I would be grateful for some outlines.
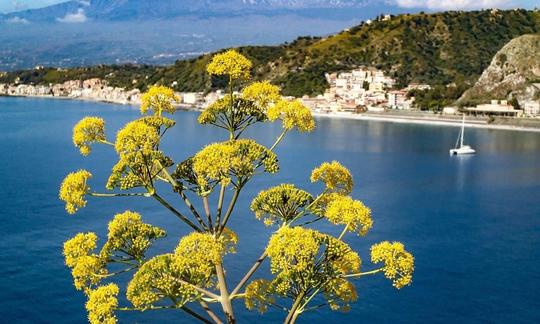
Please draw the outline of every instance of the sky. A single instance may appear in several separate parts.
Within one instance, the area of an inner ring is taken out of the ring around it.
[[[436,10],[469,9],[493,7],[503,8],[514,7],[534,8],[536,6],[540,6],[540,0],[371,0],[371,3],[380,3],[381,9],[389,4],[405,8],[423,8],[429,10]],[[9,12],[27,9],[43,7],[57,3],[64,2],[67,0],[0,0],[0,12]]]

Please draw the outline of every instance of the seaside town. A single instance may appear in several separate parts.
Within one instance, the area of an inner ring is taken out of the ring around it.
[[[412,112],[419,110],[415,103],[415,97],[410,95],[412,90],[430,90],[432,85],[412,83],[402,89],[395,89],[396,80],[388,76],[382,71],[372,67],[360,67],[351,71],[325,74],[329,87],[324,94],[313,97],[305,96],[299,99],[316,114],[341,115],[347,115],[367,113],[373,113]],[[137,89],[127,90],[120,88],[109,86],[105,80],[94,78],[93,79],[68,81],[62,84],[40,85],[16,84],[0,84],[0,95],[9,96],[23,96],[56,97],[108,102],[122,104],[139,104],[141,92]],[[459,115],[463,114],[482,117],[493,116],[533,118],[540,118],[540,100],[531,100],[521,103],[521,109],[517,109],[506,100],[498,100],[494,99],[489,102],[470,107],[449,106],[442,109],[442,115]],[[198,109],[203,110],[217,100],[225,95],[220,89],[206,94],[202,92],[181,92],[177,93],[181,100],[179,107],[186,109]],[[536,85],[540,90],[540,83]]]

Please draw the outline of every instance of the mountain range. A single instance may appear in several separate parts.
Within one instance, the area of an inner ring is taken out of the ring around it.
[[[218,0],[154,0],[150,1],[146,0],[73,0],[50,6],[44,8],[27,10],[1,15],[1,20],[9,22],[60,22],[72,19],[74,23],[78,19],[101,21],[121,21],[143,19],[167,19],[178,17],[196,15],[204,17],[227,14],[264,14],[280,12],[287,10],[298,11],[314,9],[338,9],[365,8],[367,3],[360,0]]]
[[[411,83],[426,83],[434,86],[432,91],[415,94],[419,103],[426,107],[435,109],[454,102],[469,88],[473,86],[501,49],[512,40],[520,36],[530,34],[540,34],[540,10],[484,10],[480,11],[407,14],[392,16],[380,16],[372,21],[362,23],[327,37],[299,37],[295,41],[273,46],[242,46],[237,49],[254,61],[253,78],[257,80],[267,79],[281,87],[284,94],[296,96],[320,94],[328,87],[324,73],[350,70],[360,66],[372,66],[383,70],[398,81],[399,88]],[[82,80],[95,77],[107,80],[110,85],[119,87],[145,89],[154,84],[172,86],[178,91],[207,91],[221,87],[223,79],[208,77],[205,68],[214,53],[209,53],[191,59],[177,60],[174,64],[162,66],[135,64],[102,65],[61,70],[54,68],[45,68],[8,73],[0,78],[0,83],[12,83],[17,79],[20,83],[33,84],[61,83],[68,80]],[[521,57],[537,60],[527,48],[520,45],[532,42],[514,42],[519,46],[509,46],[518,50],[506,52],[506,58]],[[515,66],[533,66],[529,61],[520,59],[523,63],[516,65],[505,62],[503,73],[489,75],[511,76]]]
[[[189,58],[225,47],[245,45],[273,45],[292,40],[301,35],[322,36],[331,34],[380,14],[381,5],[371,5],[369,0],[79,0],[73,0],[43,8],[0,14],[0,71],[9,71],[37,66],[71,67],[85,65],[130,63],[167,64],[179,59]],[[399,13],[403,10],[395,7],[387,7],[387,13]]]

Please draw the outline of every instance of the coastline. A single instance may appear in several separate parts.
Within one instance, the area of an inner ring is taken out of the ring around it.
[[[426,117],[399,115],[388,113],[368,113],[358,114],[338,112],[339,113],[328,113],[312,112],[314,117],[356,120],[385,122],[390,123],[411,124],[450,127],[461,127],[461,120],[439,117],[435,115]],[[29,98],[48,99],[75,100],[129,106],[136,106],[141,103],[132,101],[105,99],[86,97],[56,96],[46,95],[0,95],[0,97],[12,97]],[[466,121],[465,125],[470,128],[487,129],[512,131],[533,132],[540,133],[540,127],[534,127],[494,124],[489,124],[484,121]],[[197,106],[189,105],[177,105],[178,110],[191,111],[202,111]]]

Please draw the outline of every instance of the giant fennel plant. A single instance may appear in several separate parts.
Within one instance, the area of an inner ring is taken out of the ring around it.
[[[414,266],[413,256],[398,242],[382,242],[371,247],[371,261],[379,266],[367,271],[361,270],[361,257],[342,239],[346,233],[365,236],[373,225],[371,210],[361,202],[352,198],[353,180],[349,171],[337,161],[325,163],[313,170],[310,181],[321,183],[321,191],[313,194],[289,184],[282,184],[262,191],[252,200],[251,207],[255,217],[274,229],[266,248],[238,283],[227,279],[223,258],[235,252],[238,235],[227,226],[242,190],[253,177],[262,173],[276,173],[279,169],[275,148],[289,131],[311,132],[316,126],[310,111],[298,101],[290,101],[281,97],[279,88],[267,82],[253,82],[237,93],[232,90],[249,82],[251,62],[236,51],[232,50],[214,56],[207,69],[210,75],[229,78],[228,94],[208,107],[198,118],[199,123],[220,128],[229,136],[226,141],[211,144],[177,164],[160,149],[160,141],[176,122],[163,115],[174,113],[178,98],[171,89],[155,86],[142,96],[142,117],[128,123],[118,132],[114,142],[106,141],[104,120],[97,117],[85,117],[73,129],[73,142],[83,155],[90,155],[92,145],[98,143],[109,145],[117,152],[118,159],[106,184],[107,193],[94,192],[89,185],[92,174],[84,169],[70,173],[61,184],[60,197],[70,215],[87,205],[87,197],[117,197],[122,196],[145,197],[158,202],[193,231],[181,239],[172,253],[148,257],[152,243],[166,235],[165,230],[144,222],[140,214],[129,210],[115,215],[108,225],[108,236],[99,250],[96,233],[81,233],[64,243],[65,264],[70,268],[75,287],[87,296],[86,308],[90,323],[117,323],[116,312],[139,310],[177,309],[202,322],[236,322],[233,300],[243,298],[246,308],[264,313],[270,306],[285,311],[284,323],[293,323],[303,313],[325,307],[346,312],[358,297],[353,280],[380,272],[399,289],[411,283]],[[284,129],[269,148],[241,135],[252,124],[279,121]],[[157,191],[158,183],[165,183],[186,206],[178,210]],[[340,235],[336,237],[310,227],[318,221],[326,221],[344,228]],[[116,274],[132,272],[132,279],[122,291],[113,281]],[[271,275],[259,280],[253,278],[264,260],[269,261]],[[130,304],[122,306],[118,298],[121,290]],[[211,211],[211,201],[216,202],[217,208]]]

